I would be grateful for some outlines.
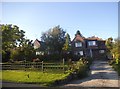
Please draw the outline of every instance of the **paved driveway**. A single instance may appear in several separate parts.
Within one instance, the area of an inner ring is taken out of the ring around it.
[[[93,64],[92,64],[90,69],[91,69],[89,76],[89,77],[86,78],[81,80],[77,80],[73,81],[68,84],[67,84],[62,87],[76,87],[74,86],[79,87],[120,87],[120,83],[119,85],[120,82],[118,82],[119,78],[118,80],[118,75],[116,71],[113,70],[111,66],[106,62],[108,61],[94,61]]]

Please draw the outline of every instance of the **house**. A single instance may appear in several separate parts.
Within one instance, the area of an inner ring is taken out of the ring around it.
[[[75,33],[75,38],[72,40],[70,46],[71,44],[71,53],[74,55],[81,57],[91,57],[95,59],[105,59],[106,57],[106,51],[105,40],[102,39],[94,36],[86,38],[79,32],[81,31],[77,31],[76,35]],[[34,41],[34,49],[36,49],[36,55],[44,55],[45,53],[45,51],[47,47],[44,42],[40,41],[37,39]],[[50,52],[47,52],[47,54],[50,54]]]
[[[34,49],[36,49],[36,55],[44,55],[45,49],[45,43],[41,41],[40,42],[37,38],[34,42]]]
[[[102,39],[94,36],[86,38],[79,32],[81,31],[77,31],[76,35],[75,33],[75,38],[73,39],[71,43],[72,47],[72,53],[75,55],[79,55],[81,57],[91,57],[95,59],[105,59],[106,57],[106,51],[105,40]]]

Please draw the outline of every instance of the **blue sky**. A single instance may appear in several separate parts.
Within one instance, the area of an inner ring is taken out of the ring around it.
[[[2,5],[2,23],[7,24],[13,24],[18,26],[23,30],[26,32],[26,37],[32,40],[39,39],[40,39],[42,31],[43,32],[44,32],[53,27],[59,25],[68,33],[70,34],[71,38],[72,39],[73,39],[77,30],[80,30],[84,37],[89,37],[94,35],[104,39],[106,39],[109,37],[111,37],[116,38],[118,35],[118,3],[116,2],[62,2],[37,2],[3,2]]]

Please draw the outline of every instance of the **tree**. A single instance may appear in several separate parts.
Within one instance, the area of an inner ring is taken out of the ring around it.
[[[32,41],[28,40],[30,39],[25,39],[24,36],[25,36],[25,32],[22,30],[20,30],[18,26],[14,25],[3,25],[5,24],[1,25],[0,24],[0,28],[2,32],[2,58],[3,60],[1,61],[5,62],[11,60],[9,59],[18,60],[22,60],[30,58],[33,53],[34,49],[33,51],[33,46]]]
[[[114,41],[113,43],[113,38],[112,37],[108,38],[108,40],[106,42],[107,49],[107,53],[113,56],[113,57],[116,61],[116,63],[119,59],[120,61],[120,39],[118,39],[118,38],[114,40]]]
[[[107,51],[107,55],[108,59],[112,59],[113,53],[112,55],[113,43],[113,38],[111,37],[107,39],[106,42]]]
[[[70,51],[71,49],[71,43],[70,45],[71,41],[70,36],[67,32],[65,39],[65,43],[62,49],[64,50],[62,51]]]
[[[19,41],[20,37],[21,33],[22,34],[19,30],[19,27],[15,26],[17,25],[13,25],[9,24],[11,25],[0,25],[0,28],[2,32],[2,54],[3,58],[2,56],[3,61],[8,61],[10,58],[10,53],[11,49],[12,49],[16,47],[17,47],[17,42]]]
[[[72,57],[71,52],[71,41],[70,36],[67,32],[65,39],[65,42],[63,47],[62,50],[63,50],[62,54],[63,58],[67,59],[66,60]]]
[[[111,51],[114,56],[115,59],[119,59],[120,61],[120,39],[115,39],[115,42],[113,44],[113,49]]]
[[[59,24],[58,26],[56,26],[50,29],[46,32],[43,33],[41,37],[41,41],[42,39],[43,43],[44,41],[47,46],[46,51],[47,49],[47,52],[51,54],[56,54],[54,53],[60,54],[62,50],[62,48],[65,42],[65,31],[61,28],[60,28]]]
[[[107,51],[110,52],[111,52],[111,51],[113,48],[113,38],[111,37],[106,40]]]
[[[33,58],[35,58],[35,49],[34,51],[32,40],[26,39],[24,39],[21,44],[22,45],[13,49],[11,49],[11,59],[18,61],[26,60],[27,61],[32,61]]]

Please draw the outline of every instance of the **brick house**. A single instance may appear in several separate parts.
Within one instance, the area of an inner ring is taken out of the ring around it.
[[[105,40],[103,40],[100,38],[94,36],[87,38],[86,38],[83,36],[82,35],[80,32],[81,31],[77,31],[76,35],[75,33],[75,38],[73,39],[71,43],[72,49],[72,53],[75,55],[79,55],[81,57],[91,57],[95,59],[105,59],[106,57],[106,51]]]

